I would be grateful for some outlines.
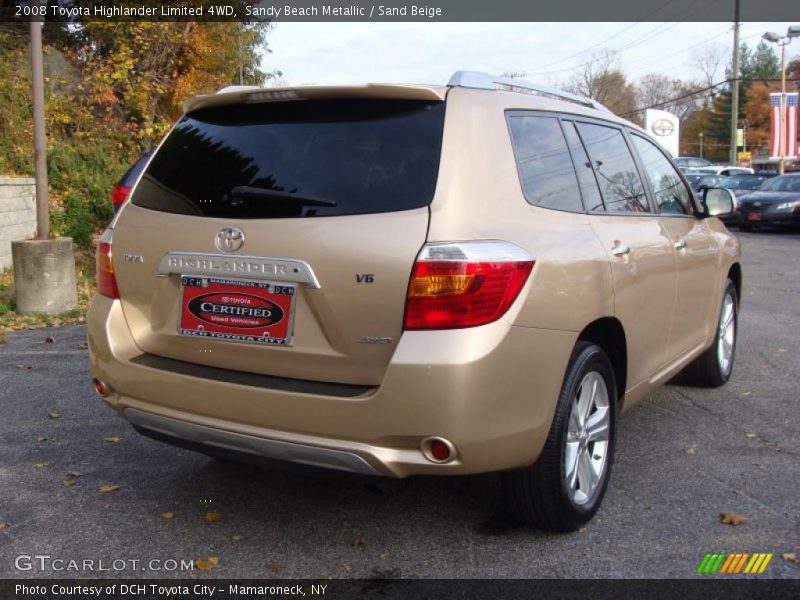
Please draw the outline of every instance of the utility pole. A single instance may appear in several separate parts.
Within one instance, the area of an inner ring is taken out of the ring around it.
[[[32,68],[32,91],[35,163],[35,174],[37,225],[37,240],[49,240],[49,215],[46,138],[45,123],[42,36],[43,22],[31,20],[30,25]]]
[[[732,70],[732,94],[730,140],[730,146],[729,161],[731,165],[737,165],[737,140],[738,118],[739,89],[740,67],[739,32],[740,6],[740,0],[735,0],[734,30],[733,45]]]

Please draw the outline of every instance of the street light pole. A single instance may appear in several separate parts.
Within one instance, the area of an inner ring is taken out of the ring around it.
[[[704,133],[700,131],[699,136],[699,147],[700,145],[699,152],[699,156],[702,160],[703,156],[703,145]]]
[[[740,65],[739,30],[740,4],[740,0],[736,0],[735,4],[734,27],[734,43],[732,62],[732,90],[731,99],[732,103],[731,107],[730,142],[729,161],[731,165],[737,164],[737,139],[738,117]]]

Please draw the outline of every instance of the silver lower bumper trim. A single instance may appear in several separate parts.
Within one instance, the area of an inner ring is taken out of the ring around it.
[[[169,436],[208,446],[237,451],[272,459],[293,463],[368,475],[381,475],[370,464],[361,457],[349,452],[261,438],[195,424],[180,420],[168,418],[131,408],[126,408],[123,415],[133,425]]]

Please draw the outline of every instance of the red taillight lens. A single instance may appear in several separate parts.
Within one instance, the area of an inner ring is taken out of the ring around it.
[[[126,199],[131,190],[131,186],[119,185],[113,188],[112,195],[112,200],[115,211],[119,209]]]
[[[468,328],[485,324],[498,320],[508,310],[524,285],[534,265],[534,261],[524,250],[505,242],[488,241],[430,245],[424,249],[414,267],[409,285],[405,319],[405,330]],[[447,256],[447,260],[435,260],[440,256]],[[467,260],[453,260],[460,256]]]
[[[96,280],[98,293],[109,298],[116,299],[120,297],[118,288],[114,272],[112,257],[112,245],[110,240],[109,229],[98,242],[96,253]]]

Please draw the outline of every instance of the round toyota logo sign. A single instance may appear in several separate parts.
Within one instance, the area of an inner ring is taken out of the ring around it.
[[[225,252],[234,252],[238,250],[243,246],[245,239],[245,235],[243,231],[236,227],[226,227],[219,232],[215,237],[215,244],[218,249]]]
[[[660,119],[653,122],[651,126],[651,130],[657,135],[662,136],[668,136],[675,132],[675,128],[673,123],[666,119]]]

